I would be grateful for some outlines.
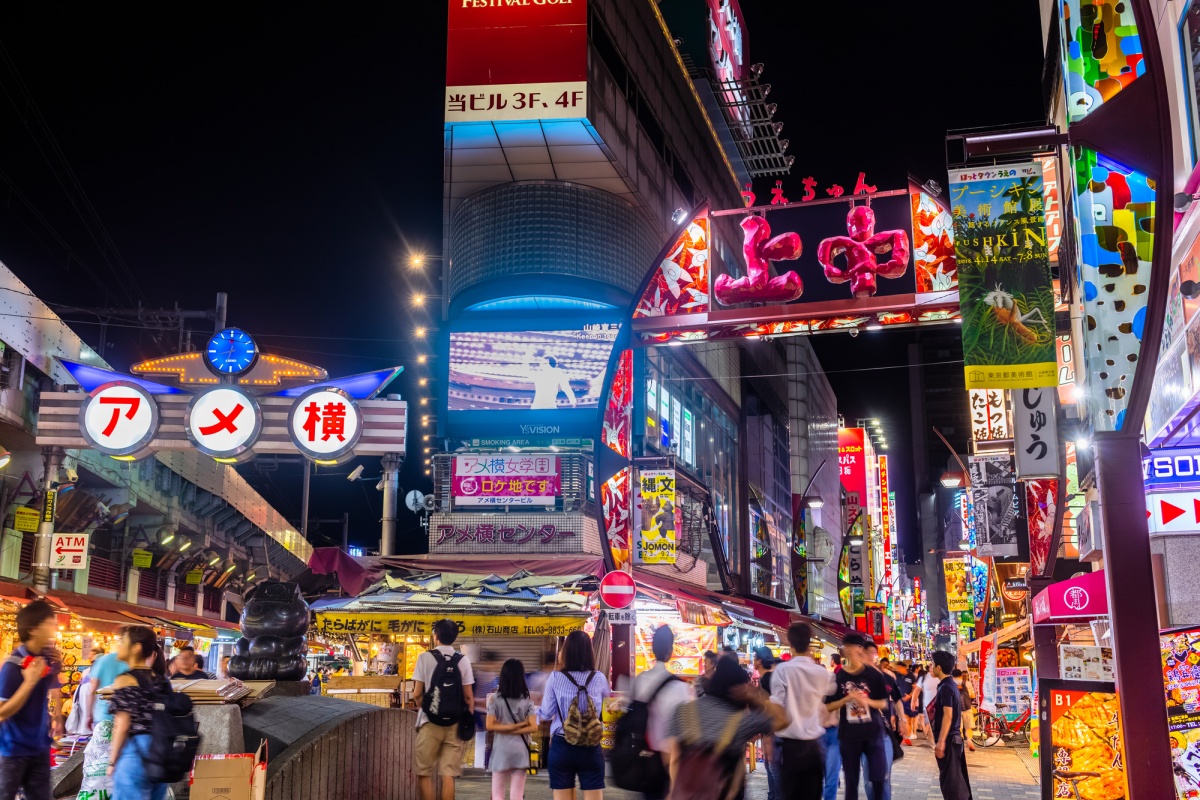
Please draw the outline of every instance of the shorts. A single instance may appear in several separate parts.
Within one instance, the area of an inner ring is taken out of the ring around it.
[[[583,747],[569,744],[561,735],[555,735],[551,740],[547,767],[551,790],[565,790],[574,789],[577,775],[581,791],[603,790],[605,786],[605,762],[601,746]]]
[[[416,732],[415,771],[416,775],[422,777],[432,777],[436,766],[440,776],[457,777],[461,776],[464,742],[457,737],[457,725],[443,726],[428,722],[419,727]]]
[[[913,718],[924,715],[924,712],[920,710],[915,710],[911,708],[907,703],[903,705],[905,715],[910,718]]]

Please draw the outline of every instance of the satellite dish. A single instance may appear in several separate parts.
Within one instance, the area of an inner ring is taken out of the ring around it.
[[[406,505],[412,512],[416,513],[422,510],[426,499],[424,494],[418,490],[411,490],[406,496]]]
[[[435,507],[435,499],[433,495],[428,495],[424,497],[423,506],[424,510],[428,512],[432,512]]]

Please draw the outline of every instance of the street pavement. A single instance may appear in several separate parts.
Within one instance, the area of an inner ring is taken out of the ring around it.
[[[1037,761],[1029,755],[1028,747],[1008,747],[1001,744],[991,748],[978,748],[976,752],[967,754],[968,768],[974,800],[1034,800],[1040,797]],[[892,777],[892,800],[941,800],[937,768],[932,749],[926,745],[905,748],[906,757],[894,765]],[[456,800],[490,800],[490,775],[468,767],[457,785]],[[552,795],[545,770],[527,780],[525,800],[551,800]],[[767,800],[766,773],[760,768],[748,776],[746,800]],[[610,787],[605,792],[605,800],[634,800],[641,796]],[[838,800],[844,800],[844,792],[839,788]],[[860,796],[865,797],[864,790],[860,788]]]

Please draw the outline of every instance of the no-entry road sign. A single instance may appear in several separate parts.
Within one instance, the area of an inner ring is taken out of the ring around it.
[[[609,608],[618,609],[626,608],[633,604],[635,593],[635,584],[633,579],[629,574],[619,571],[610,571],[600,581],[599,592],[601,601]]]

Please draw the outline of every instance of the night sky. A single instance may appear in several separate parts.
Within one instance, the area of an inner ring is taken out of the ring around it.
[[[406,302],[413,290],[437,290],[434,282],[405,266],[410,251],[440,252],[445,5],[409,2],[363,6],[252,5],[178,8],[156,15],[128,5],[12,3],[0,7],[0,259],[95,347],[100,341],[96,317],[72,309],[133,306],[211,309],[216,291],[229,292],[229,323],[249,330],[268,351],[317,363],[336,376],[401,364],[408,370],[392,388],[414,402],[421,396],[416,356],[426,350],[412,330],[431,321]],[[751,61],[762,61],[797,164],[784,185],[798,195],[802,176],[853,182],[859,170],[882,188],[903,188],[906,172],[945,181],[945,130],[1040,120],[1042,41],[1036,0],[972,6],[956,2],[822,4],[743,0]],[[880,416],[895,453],[907,454],[909,398],[905,372],[893,370],[830,372],[845,417]],[[353,485],[342,479],[351,467],[324,468],[314,482],[313,517],[334,518],[352,512],[352,542],[376,544],[381,497],[372,483]],[[905,333],[875,337],[818,336],[813,343],[826,366],[879,367],[903,361]],[[299,518],[299,466],[266,474],[252,463],[241,471],[285,516]],[[117,370],[163,351],[143,330],[110,325],[105,356]],[[401,488],[424,488],[419,441],[415,441]],[[416,516],[403,512],[401,542],[419,540]],[[901,517],[916,531],[911,492],[900,488]],[[317,545],[337,542],[340,531],[331,524],[315,535]],[[196,321],[194,342],[201,343],[210,329]],[[365,475],[378,476],[377,460],[366,460]],[[176,334],[164,335],[173,352]]]

